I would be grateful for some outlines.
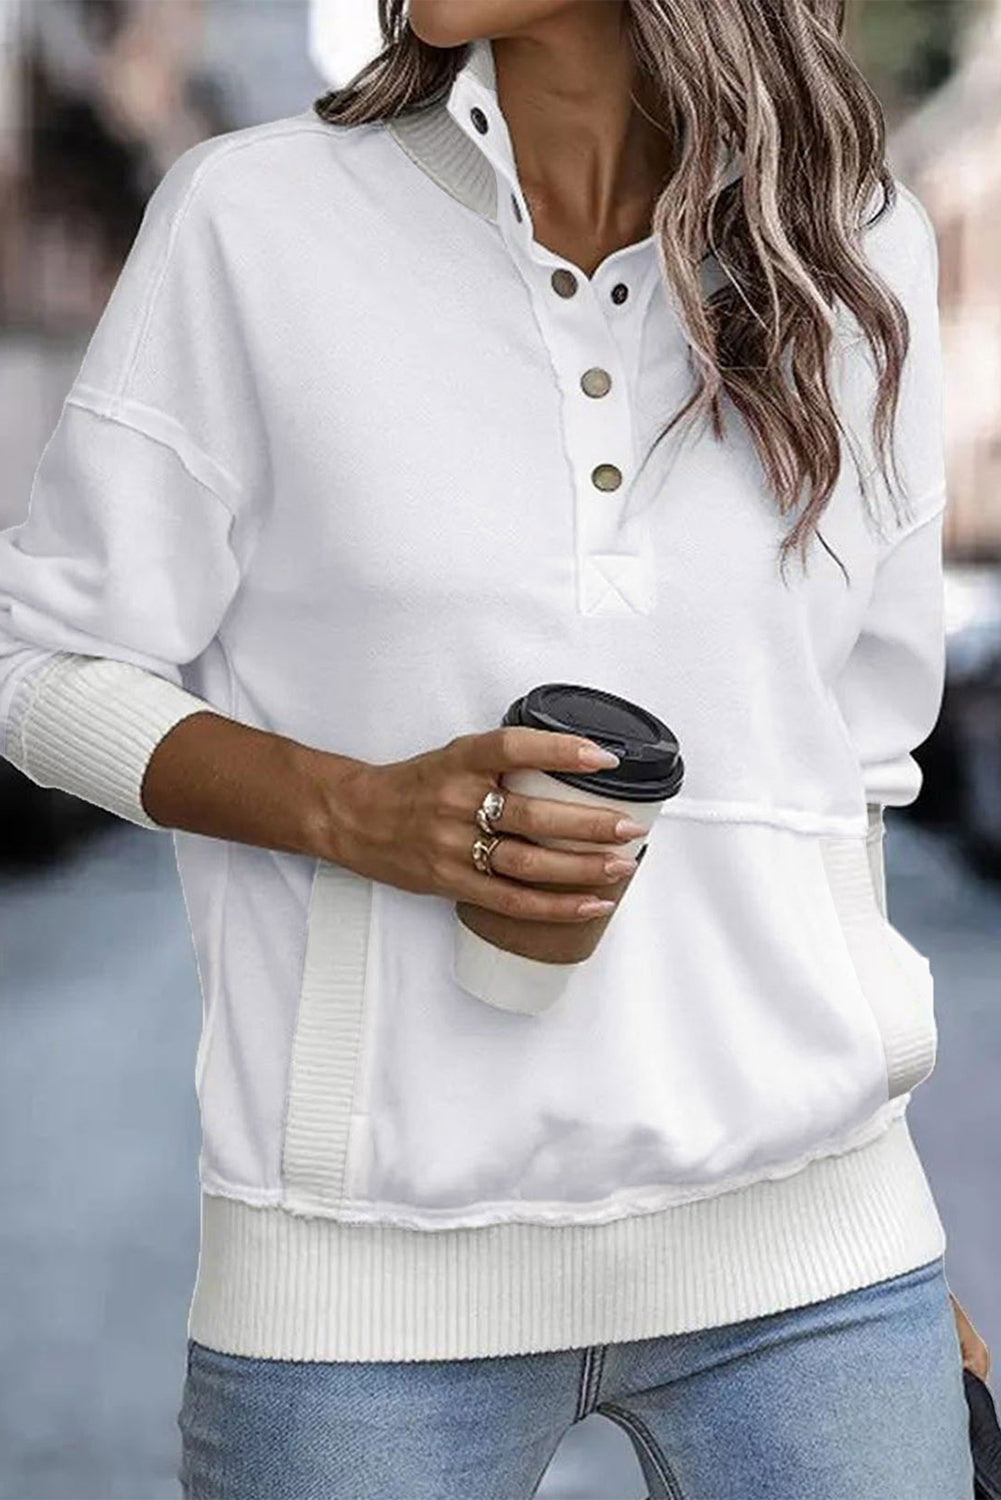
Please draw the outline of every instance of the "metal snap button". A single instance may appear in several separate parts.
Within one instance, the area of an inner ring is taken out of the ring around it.
[[[625,284],[620,282],[614,285],[610,294],[614,303],[621,304],[626,300],[629,294],[629,289]]]
[[[551,283],[554,290],[557,294],[565,298],[573,296],[577,289],[577,278],[572,272],[564,268],[558,268],[552,272]]]
[[[581,378],[580,383],[584,393],[590,397],[601,397],[608,393],[611,386],[611,375],[605,370],[598,367],[593,367],[585,371]]]
[[[522,213],[517,198],[513,192],[511,195],[511,201],[513,212],[518,223],[522,222]]]
[[[473,124],[477,131],[482,134],[486,133],[488,129],[488,121],[486,116],[482,109],[475,105],[470,112],[470,116]]]
[[[604,463],[596,466],[591,475],[592,481],[596,488],[603,491],[611,491],[618,488],[622,479],[622,474],[618,467],[609,463]]]

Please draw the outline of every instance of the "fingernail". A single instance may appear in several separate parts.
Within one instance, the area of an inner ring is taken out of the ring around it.
[[[613,753],[596,746],[587,746],[579,748],[579,760],[581,765],[592,768],[609,767],[619,764],[619,757]]]
[[[613,877],[626,875],[636,869],[637,863],[635,859],[612,857],[604,862],[604,869],[606,874]]]
[[[597,898],[587,898],[580,903],[577,909],[579,914],[588,916],[601,914],[612,910],[616,906],[614,901]]]
[[[616,836],[622,838],[632,838],[646,836],[647,829],[627,817],[616,822],[615,829]]]

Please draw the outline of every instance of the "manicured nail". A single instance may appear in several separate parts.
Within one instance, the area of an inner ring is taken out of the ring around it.
[[[620,838],[631,838],[642,837],[646,835],[647,829],[628,818],[622,818],[615,826],[615,835]]]
[[[580,903],[577,909],[580,916],[591,916],[605,913],[614,909],[616,903],[614,901],[595,898],[587,898]]]
[[[611,857],[604,862],[605,873],[611,877],[623,876],[632,872],[636,869],[638,862],[634,859],[615,857]]]
[[[610,767],[619,764],[619,757],[613,753],[595,745],[582,747],[578,751],[580,764],[589,768]]]

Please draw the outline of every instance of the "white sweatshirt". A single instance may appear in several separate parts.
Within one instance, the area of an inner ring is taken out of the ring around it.
[[[910,804],[921,786],[913,751],[935,725],[944,680],[941,531],[944,504],[936,245],[925,210],[905,187],[863,244],[912,321],[896,443],[912,505],[900,525],[878,488],[870,522],[849,449],[806,570],[776,568],[783,527],[747,430],[728,407],[726,439],[667,440],[639,475],[645,447],[690,390],[689,352],[650,237],[609,254],[591,277],[535,240],[495,85],[490,43],[476,43],[445,101],[393,123],[334,128],[304,113],[213,138],[185,152],[160,183],[38,466],[26,521],[0,534],[0,748],[24,772],[154,829],[138,794],[153,747],[175,722],[204,707],[312,746],[381,763],[496,725],[510,700],[541,681],[577,681],[645,704],[678,734],[687,773],[599,947],[551,1010],[531,1017],[487,1007],[452,978],[453,903],[368,880],[324,861],[173,831],[205,1007],[195,1075],[202,1120],[202,1248],[188,1332],[229,1353],[316,1359],[471,1357],[647,1337],[757,1315],[873,1282],[940,1255],[945,1234],[904,1118],[910,1090],[932,1071],[936,1042],[930,965],[887,919],[881,898],[881,806]],[[831,385],[863,464],[874,371],[846,315]],[[595,367],[612,377],[606,395],[587,395],[581,375]],[[602,464],[621,471],[615,490],[594,483]]]

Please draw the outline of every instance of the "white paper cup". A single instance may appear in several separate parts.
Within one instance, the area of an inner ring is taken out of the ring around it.
[[[619,763],[592,771],[548,772],[530,767],[504,772],[500,785],[522,796],[599,806],[628,817],[647,831],[626,844],[556,839],[541,840],[547,847],[585,853],[608,852],[634,858],[644,849],[666,799],[679,792],[685,770],[676,736],[657,714],[605,689],[574,683],[554,682],[540,684],[509,704],[501,723],[579,736],[614,751]],[[562,996],[573,974],[597,948],[585,942],[545,943],[524,938],[526,923],[517,921],[509,927],[493,913],[476,924],[499,937],[496,944],[468,928],[458,912],[467,902],[456,904],[452,970],[455,982],[471,995],[496,1008],[535,1016],[546,1010]],[[516,948],[558,951],[564,956],[554,962],[501,947],[500,936],[509,938]],[[621,905],[636,874],[609,886],[610,897]],[[615,909],[603,918],[595,940],[599,944]],[[586,957],[564,961],[565,956],[582,948]]]
[[[561,997],[572,975],[587,959],[572,963],[545,962],[501,949],[470,930],[456,917],[453,953],[453,978],[468,993],[497,1008],[529,1015],[541,1014]],[[503,774],[500,785],[521,795],[612,808],[646,828],[645,835],[624,843],[603,844],[565,839],[538,840],[547,847],[582,852],[612,852],[631,859],[645,846],[665,800],[639,802],[597,794],[569,785],[537,769],[520,769]]]

